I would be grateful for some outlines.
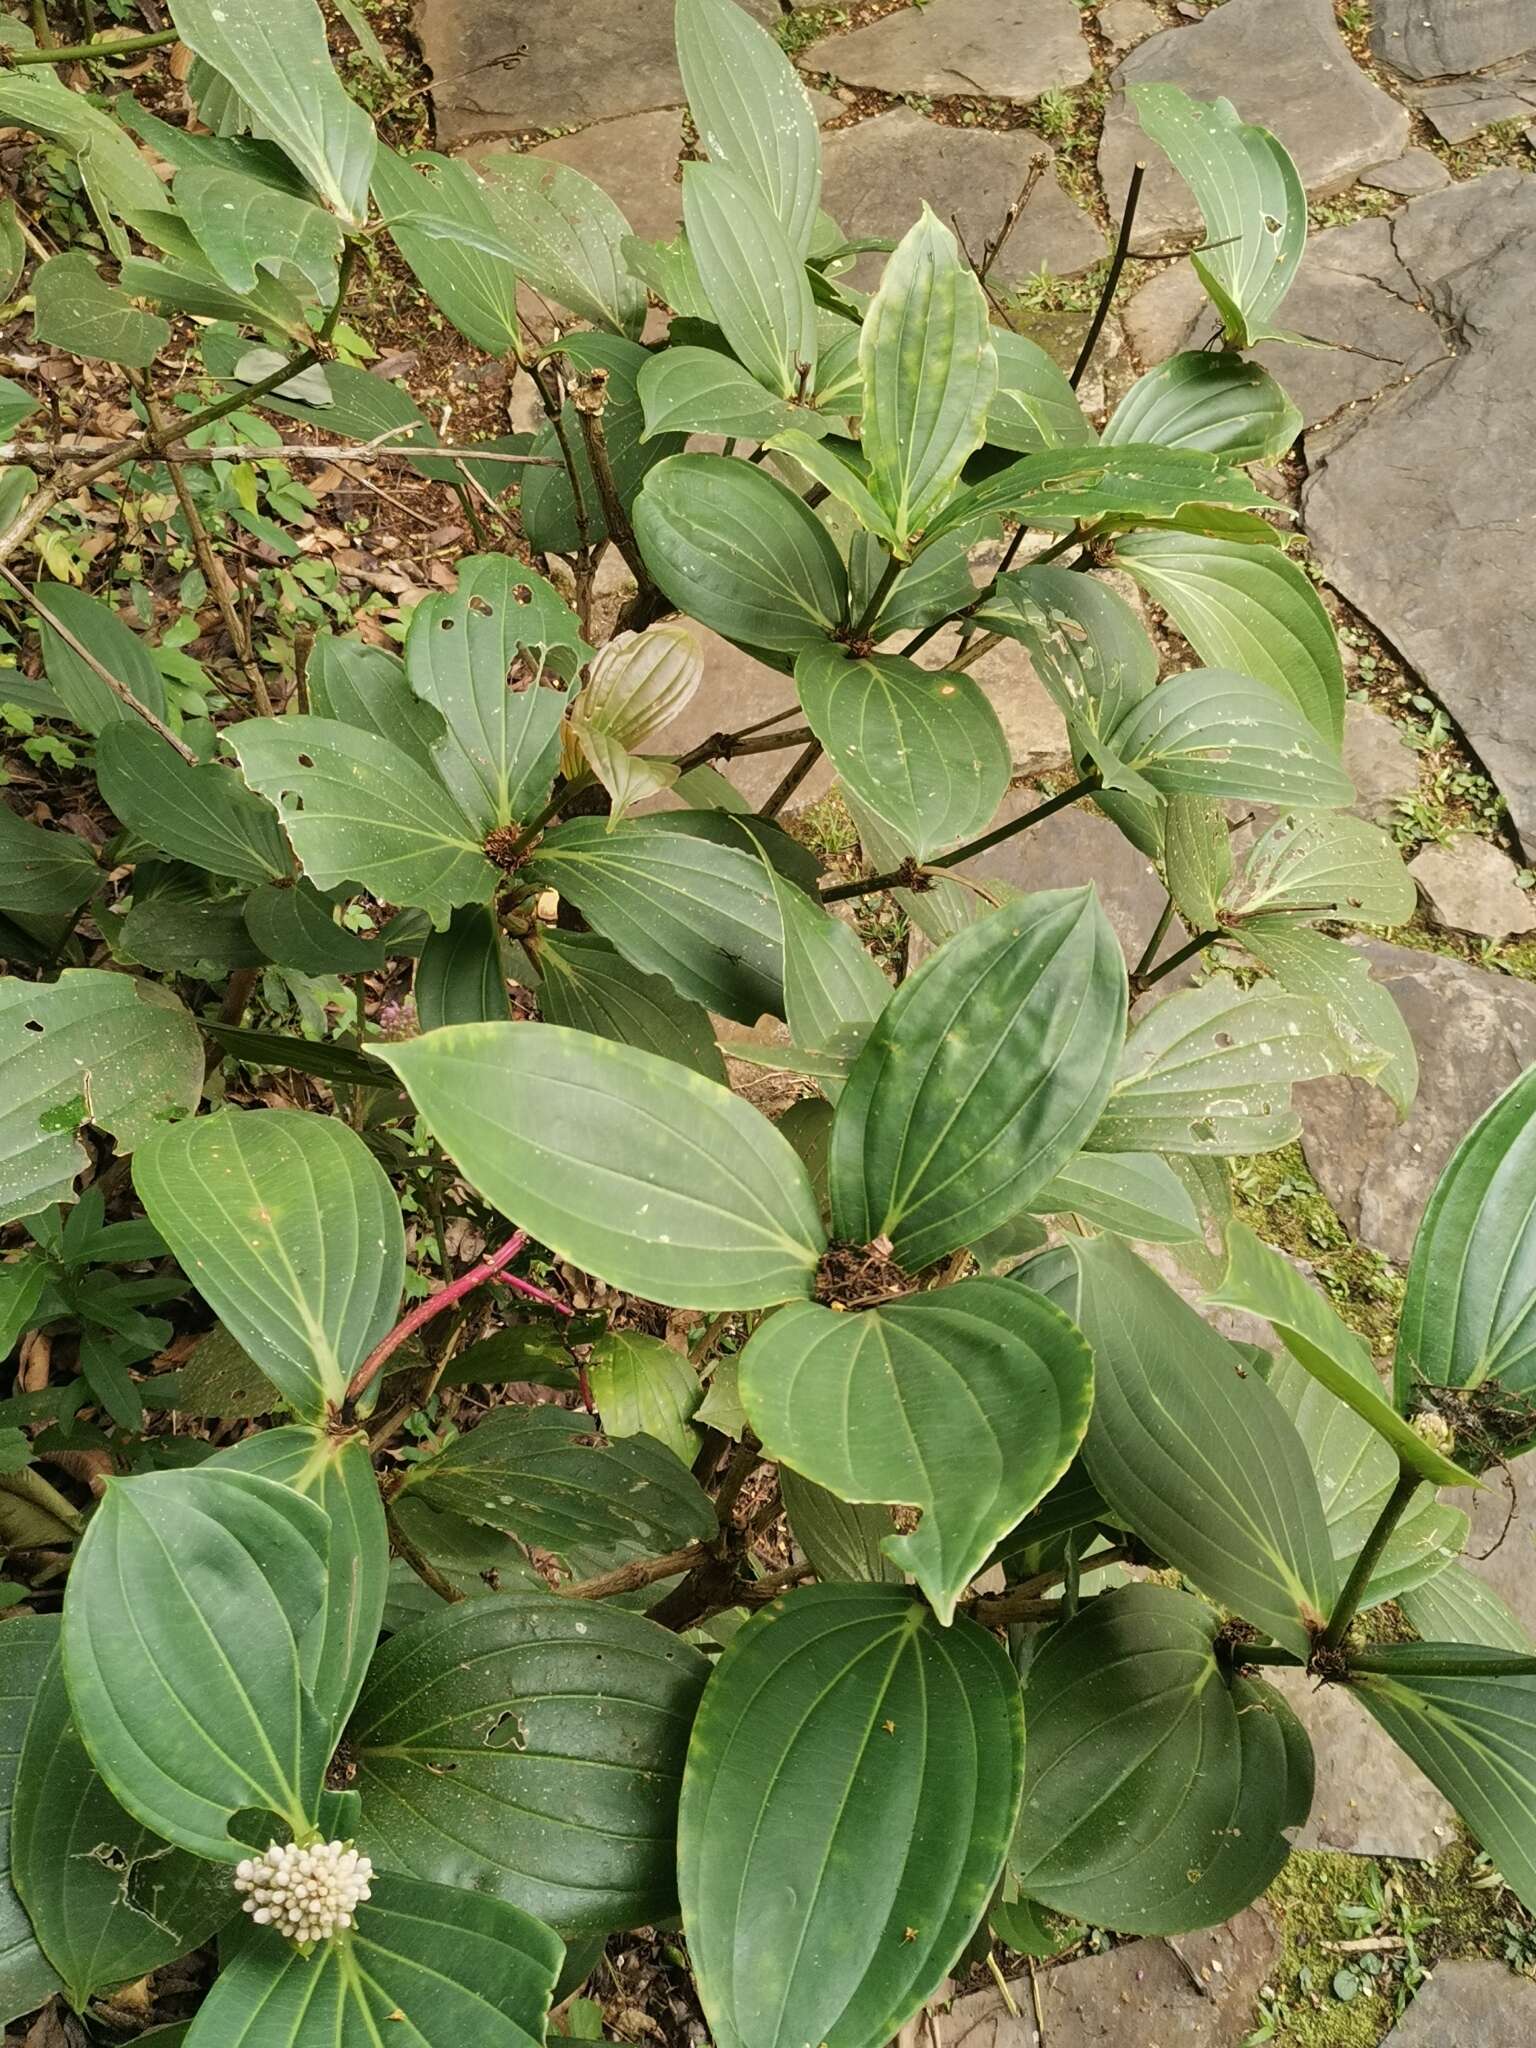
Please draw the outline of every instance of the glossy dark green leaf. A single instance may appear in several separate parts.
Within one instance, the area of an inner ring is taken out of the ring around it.
[[[728,168],[763,201],[783,229],[797,257],[805,254],[813,236],[821,183],[820,139],[815,116],[797,74],[774,38],[743,9],[726,0],[676,0],[675,21],[678,60],[694,125],[711,161]]]
[[[685,165],[683,176],[683,210],[689,248],[714,317],[735,355],[768,392],[787,401],[809,386],[808,373],[814,373],[818,343],[815,308],[803,258],[766,200],[745,180],[717,161]]]
[[[92,361],[146,369],[170,340],[170,323],[138,307],[125,291],[101,278],[92,254],[80,248],[50,257],[38,266],[32,281],[35,339],[40,343]]]
[[[1095,1599],[1050,1636],[1030,1664],[1025,1700],[1029,1731],[1025,1796],[1011,1861],[1023,1891],[1056,1910],[1127,1933],[1172,1934],[1221,1923],[1253,1901],[1276,1876],[1290,1851],[1283,1830],[1304,1822],[1312,1802],[1312,1759],[1307,1739],[1281,1696],[1258,1682],[1231,1679],[1218,1662],[1214,1645],[1220,1618],[1201,1602],[1163,1585],[1124,1586]]]
[[[143,704],[163,719],[167,711],[164,684],[146,645],[104,601],[66,584],[38,583],[36,595],[49,613]],[[115,719],[138,724],[137,717],[46,620],[39,620],[45,675],[75,723],[87,732],[100,735]]]
[[[1262,508],[1270,504],[1243,473],[1221,458],[1187,450],[1168,450],[1128,445],[1103,449],[1066,448],[1029,455],[952,499],[927,528],[925,538],[930,542],[987,514],[1010,513],[1026,523],[1114,520],[1132,523],[1175,515],[1192,505]]]
[[[618,1438],[645,1435],[666,1446],[683,1464],[690,1464],[699,1447],[699,1435],[689,1424],[702,1399],[703,1389],[687,1356],[659,1339],[633,1330],[610,1330],[592,1346],[586,1374],[593,1404],[608,1436]]]
[[[572,166],[534,155],[476,154],[481,196],[517,274],[537,291],[582,319],[636,338],[645,318],[646,294],[621,257],[621,244],[631,231],[623,212],[604,191]]]
[[[847,573],[826,528],[792,491],[757,465],[706,455],[676,455],[659,464],[648,477],[632,511],[636,533],[649,570],[669,598],[690,617],[746,646],[793,653],[826,641],[845,616]]]
[[[0,804],[0,908],[35,915],[73,915],[93,891],[102,875],[87,841],[66,830],[47,830],[17,815],[8,805]]]
[[[1243,1368],[1239,1354],[1127,1248],[1108,1237],[1071,1245],[1079,1276],[1074,1316],[1095,1354],[1095,1399],[1084,1452],[1089,1474],[1112,1511],[1195,1586],[1303,1657],[1310,1654],[1310,1629],[1326,1616],[1335,1589],[1335,1568],[1318,1491],[1295,1430],[1261,1378]]]
[[[1411,1033],[1389,990],[1372,979],[1368,957],[1283,913],[1244,920],[1241,943],[1288,992],[1312,998],[1322,1006],[1346,1056],[1345,1071],[1372,1079],[1394,1104],[1400,1116],[1406,1116],[1417,1093],[1419,1065]]]
[[[404,663],[399,656],[353,637],[326,633],[316,637],[306,672],[311,711],[315,716],[357,727],[393,744],[429,772],[434,772],[433,748],[443,738],[443,720],[434,708],[413,693],[407,682]]]
[[[135,1162],[135,1186],[145,1209],[193,1284],[239,1343],[252,1354],[301,1417],[318,1422],[342,1400],[351,1374],[394,1321],[404,1277],[404,1239],[398,1201],[385,1174],[359,1137],[336,1117],[277,1109],[223,1112],[166,1129],[141,1149]]]
[[[372,194],[394,240],[428,297],[473,345],[499,357],[517,351],[522,343],[517,307],[518,277],[510,249],[505,248],[479,179],[469,164],[425,151],[402,158],[380,144],[371,172]],[[457,226],[462,231],[456,241],[448,238],[443,229]]]
[[[121,1805],[159,1835],[213,1862],[234,1863],[247,1852],[227,1826],[234,1814],[252,1808],[278,1816],[301,1834],[308,1832],[331,1751],[331,1733],[306,1689],[324,1633],[310,1626],[324,1607],[329,1525],[323,1509],[270,1480],[206,1467],[112,1480],[86,1531],[70,1574],[64,1608],[63,1650],[71,1707],[92,1760]]]
[[[418,1040],[376,1048],[401,1077],[428,1126],[478,1192],[561,1256],[617,1286],[674,1306],[757,1308],[808,1295],[825,1238],[805,1171],[787,1141],[752,1106],[697,1073],[635,1048],[549,1024],[453,1026]]]
[[[395,1085],[391,1076],[372,1060],[334,1041],[313,1041],[285,1034],[254,1031],[210,1022],[203,1027],[210,1038],[233,1057],[262,1071],[287,1070],[309,1073],[326,1080],[354,1086],[389,1088]]]
[[[249,934],[265,958],[302,973],[317,976],[346,976],[382,969],[389,955],[381,938],[366,939],[335,920],[332,905],[305,877],[288,884],[269,884],[253,891],[244,904],[244,919]]]
[[[235,767],[212,762],[192,767],[142,721],[115,720],[103,729],[95,755],[100,793],[119,819],[163,854],[230,879],[258,883],[291,875],[292,857],[273,808],[248,788]]]
[[[499,927],[490,906],[471,904],[456,909],[445,931],[431,933],[418,959],[413,986],[418,1022],[424,1032],[446,1024],[505,1020],[509,1013],[506,969]]]
[[[1196,669],[1171,677],[1133,707],[1106,735],[1119,758],[1164,795],[1191,794],[1312,807],[1338,807],[1353,801],[1354,789],[1339,763],[1335,746],[1307,722],[1291,697],[1265,683],[1229,670]]]
[[[874,1027],[838,1105],[832,1142],[831,1188],[836,1236],[859,1245],[888,1235],[902,1264],[915,1271],[1007,1220],[1059,1171],[1095,1125],[1107,1096],[1124,1031],[1126,969],[1092,887],[1025,897],[980,920],[939,949],[899,990]]]
[[[562,1602],[537,1592],[445,1608],[391,1639],[377,1657],[348,1735],[364,1805],[360,1844],[381,1867],[503,1898],[564,1932],[609,1930],[667,1918],[676,1912],[675,1839],[677,1802],[688,1735],[709,1668],[697,1650],[652,1623],[595,1602]]]
[[[1009,746],[989,697],[968,674],[943,670],[931,671],[898,654],[851,658],[845,649],[831,645],[801,653],[795,668],[796,688],[809,723],[843,780],[920,861],[977,833],[989,825],[1008,786],[1012,765]]]
[[[676,994],[667,979],[635,969],[608,941],[590,933],[574,934],[549,929],[538,936],[539,1010],[544,1022],[567,1026],[636,1047],[680,1063],[716,1081],[724,1081],[725,1069],[705,1007]]]
[[[681,345],[669,347],[648,358],[636,381],[643,409],[647,441],[664,434],[706,433],[761,442],[796,426],[811,428],[821,424],[813,413],[777,397],[731,357],[714,349]]]
[[[11,1822],[17,1771],[29,1716],[56,1647],[59,1625],[56,1617],[27,1614],[0,1621],[0,2015],[7,2022],[44,2003],[60,1986],[60,1980],[42,1951],[28,1915],[13,1886],[11,1874]]]
[[[651,469],[685,445],[682,431],[647,433],[645,408],[639,391],[640,376],[653,364],[665,362],[680,351],[669,349],[654,357],[623,336],[597,332],[568,334],[560,345],[566,371],[607,375],[602,421],[604,443],[617,496],[628,511]],[[552,424],[545,423],[536,434],[530,451],[553,465],[521,470],[521,515],[530,543],[544,551],[574,553],[582,543],[583,521],[589,545],[598,543],[609,533],[608,520],[576,408],[568,399],[562,411],[562,432],[574,462],[581,491],[582,522],[576,518],[576,504],[560,441]]]
[[[995,1546],[1058,1480],[1079,1448],[1092,1400],[1093,1360],[1079,1333],[1056,1307],[1014,1281],[977,1278],[851,1315],[809,1303],[792,1305],[761,1325],[742,1354],[739,1383],[742,1402],[767,1454],[848,1501],[920,1508],[923,1518],[913,1533],[887,1536],[882,1548],[921,1585],[942,1621],[951,1621],[958,1597]]]
[[[905,1574],[881,1547],[894,1528],[890,1512],[882,1505],[848,1503],[787,1465],[779,1469],[780,1494],[792,1534],[822,1580],[902,1584]]]
[[[360,729],[310,715],[247,721],[235,728],[230,738],[248,784],[274,804],[306,874],[322,890],[359,883],[387,902],[417,905],[442,923],[460,903],[489,900],[496,875],[481,850],[481,835],[439,782],[397,745]]]
[[[1170,532],[1130,536],[1117,545],[1115,560],[1167,611],[1202,661],[1217,669],[1235,670],[1267,684],[1292,700],[1314,730],[1337,744],[1342,735],[1346,688],[1333,624],[1305,571],[1277,548],[1252,546],[1214,536]]]
[[[1200,450],[1239,463],[1277,459],[1292,446],[1303,425],[1301,414],[1263,367],[1234,354],[1193,351],[1173,355],[1138,380],[1120,402],[1103,431],[1102,445],[1128,443]]]
[[[963,1619],[942,1630],[922,1603],[896,1587],[825,1585],[790,1593],[736,1632],[708,1686],[690,1745],[680,1816],[679,1868],[684,1924],[701,2001],[718,2048],[880,2048],[939,1985],[980,1919],[996,1883],[1017,1810],[1025,1744],[1018,1682],[1001,1644]]]
[[[95,1992],[140,1976],[198,1947],[239,1908],[226,1871],[165,1842],[123,1810],[93,1766],[72,1720],[60,1654],[55,1648],[34,1698],[17,1778],[11,1845],[14,1878],[39,1939],[78,2011]]]
[[[1491,1384],[1518,1398],[1536,1390],[1536,1211],[1531,1203],[1536,1156],[1536,1068],[1529,1069],[1503,1093],[1462,1140],[1436,1184],[1416,1237],[1399,1332],[1394,1371],[1396,1403],[1406,1412],[1426,1389],[1445,1386],[1472,1391]]]
[[[77,1134],[87,1122],[114,1135],[119,1153],[130,1152],[171,1118],[191,1112],[201,1095],[205,1058],[195,1021],[170,992],[135,976],[87,969],[66,971],[55,983],[0,982],[0,1182],[0,1221],[35,1215],[51,1202],[72,1200],[74,1181],[89,1160]]]

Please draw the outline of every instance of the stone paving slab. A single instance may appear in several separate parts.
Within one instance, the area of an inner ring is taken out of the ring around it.
[[[1496,941],[1536,931],[1536,907],[1530,893],[1518,887],[1516,865],[1501,849],[1470,834],[1460,834],[1449,846],[1429,845],[1407,865],[1433,921],[1442,928]]]
[[[1484,70],[1536,50],[1536,0],[1373,0],[1370,44],[1374,53],[1402,75],[1420,81]]]
[[[1293,1838],[1295,1848],[1431,1861],[1449,1847],[1457,1834],[1455,1810],[1428,1778],[1342,1686],[1320,1685],[1305,1672],[1278,1668],[1262,1674],[1292,1706],[1313,1744],[1317,1780],[1311,1814]]]
[[[1536,1983],[1495,1961],[1467,1960],[1440,1963],[1380,2048],[1529,2048],[1536,2035]]]
[[[1471,76],[1417,89],[1410,94],[1413,102],[1447,143],[1462,143],[1493,124],[1514,119],[1528,119],[1536,107],[1536,66],[1525,63],[1508,70],[1485,76]]]
[[[681,110],[666,108],[607,120],[541,145],[532,153],[571,166],[596,182],[618,204],[636,235],[645,240],[672,239],[682,222],[682,198],[677,172],[682,145]]]
[[[1092,76],[1092,63],[1075,0],[928,0],[926,5],[901,9],[850,33],[822,38],[805,49],[798,60],[808,71],[829,73],[852,85],[895,93],[919,93],[932,96],[969,95],[1028,102],[1049,90],[1081,84]]]

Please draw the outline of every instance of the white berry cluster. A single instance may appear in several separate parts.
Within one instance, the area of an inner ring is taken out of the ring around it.
[[[351,1925],[355,1908],[370,1897],[371,1861],[347,1843],[335,1841],[307,1846],[274,1843],[260,1856],[243,1860],[235,1867],[234,1888],[244,1895],[243,1908],[259,1925],[269,1925],[298,1944],[318,1942]]]

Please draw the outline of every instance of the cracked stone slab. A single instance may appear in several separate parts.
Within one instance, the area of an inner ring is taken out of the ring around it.
[[[682,145],[681,113],[675,109],[662,109],[615,118],[543,144],[530,153],[569,165],[596,182],[621,209],[636,236],[646,240],[670,239],[677,233],[682,217],[681,187],[676,178]]]
[[[1463,1960],[1438,1963],[1402,2018],[1381,2044],[1381,2048],[1527,2048],[1536,2035],[1536,1983],[1493,1960]]]
[[[540,0],[419,0],[415,26],[431,74],[438,148],[452,150],[480,138],[596,122],[683,103],[684,95],[675,57],[672,0]],[[777,0],[744,0],[748,11],[769,27],[783,18]]]
[[[1074,0],[928,0],[926,5],[901,9],[848,34],[820,39],[803,51],[799,61],[811,72],[826,72],[850,84],[870,89],[941,96],[966,94],[1028,102],[1048,90],[1082,84],[1092,76],[1091,58]]]
[[[1198,98],[1230,97],[1245,119],[1272,129],[1293,156],[1310,195],[1345,190],[1365,170],[1401,157],[1409,139],[1409,114],[1356,65],[1338,30],[1330,0],[1226,0],[1190,28],[1170,29],[1139,44],[1115,71],[1099,156],[1099,171],[1113,213],[1139,159],[1148,163],[1137,220],[1138,239],[1152,241],[1172,231],[1199,227],[1199,213],[1192,196],[1159,149],[1149,143],[1124,93],[1128,85],[1155,82],[1175,83]]]
[[[1097,17],[1100,30],[1114,50],[1125,51],[1159,32],[1163,24],[1148,0],[1108,0],[1108,4],[1100,7]]]
[[[1536,585],[1530,573],[1531,536],[1536,527],[1536,338],[1530,322],[1530,281],[1536,261],[1536,179],[1505,169],[1413,202],[1389,224],[1397,255],[1452,337],[1456,352],[1380,400],[1320,450],[1309,446],[1313,469],[1302,498],[1302,516],[1326,580],[1377,628],[1452,715],[1503,794],[1527,858],[1536,850],[1536,723],[1531,716],[1529,653],[1536,640]]]
[[[1411,95],[1414,104],[1446,143],[1461,143],[1494,123],[1527,118],[1536,110],[1536,65],[1527,62],[1498,73],[1452,80],[1414,90]]]
[[[1037,155],[1054,156],[1047,143],[1029,130],[998,131],[945,126],[902,106],[823,137],[823,206],[850,237],[900,237],[912,224],[924,198],[945,224],[957,223],[969,247],[978,253],[996,233],[1007,208],[1022,188]],[[1039,180],[991,275],[998,284],[1012,284],[1044,267],[1060,278],[1078,275],[1106,254],[1102,231],[1048,170]],[[882,258],[865,256],[853,270],[853,281],[867,289],[878,280]]]
[[[1402,197],[1417,197],[1442,189],[1451,182],[1450,172],[1430,150],[1414,148],[1394,162],[1363,173],[1360,182],[1369,188],[1383,190]]]
[[[1263,1673],[1293,1708],[1312,1741],[1316,1768],[1314,1800],[1308,1820],[1292,1839],[1294,1848],[1430,1861],[1442,1853],[1456,1837],[1456,1814],[1450,1804],[1427,1777],[1341,1685],[1321,1685],[1300,1670],[1274,1669]]]
[[[1518,885],[1516,864],[1502,850],[1471,834],[1458,835],[1450,846],[1428,846],[1407,865],[1435,924],[1445,929],[1496,940],[1536,931],[1536,911],[1530,894]]]
[[[1249,352],[1277,379],[1311,428],[1415,375],[1448,354],[1434,315],[1422,304],[1414,279],[1393,248],[1393,221],[1369,218],[1312,235],[1282,311],[1283,325],[1323,347],[1271,342]],[[1209,347],[1219,333],[1219,322],[1192,268],[1180,263],[1163,269],[1129,302],[1124,315],[1127,331],[1142,361],[1152,365],[1181,348]]]
[[[1484,70],[1536,50],[1536,0],[1373,0],[1371,46],[1374,54],[1404,76],[1421,81]]]
[[[1348,1230],[1363,1242],[1405,1266],[1430,1191],[1457,1144],[1493,1101],[1536,1059],[1536,986],[1456,959],[1369,939],[1349,942],[1366,956],[1375,979],[1391,991],[1420,1054],[1420,1091],[1408,1118],[1399,1125],[1388,1098],[1362,1081],[1340,1077],[1302,1084],[1294,1095],[1303,1120],[1302,1142],[1307,1164]]]

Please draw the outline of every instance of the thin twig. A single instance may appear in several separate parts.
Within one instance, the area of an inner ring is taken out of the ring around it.
[[[561,1597],[573,1599],[603,1599],[640,1589],[690,1569],[714,1556],[708,1544],[697,1542],[660,1556],[632,1561],[597,1576],[555,1587]]]
[[[325,442],[233,443],[187,449],[172,444],[191,428],[171,422],[173,441],[155,452],[152,459],[180,465],[206,465],[220,461],[276,459],[360,464],[384,459],[409,463],[419,458],[482,462],[523,467],[564,467],[559,458],[464,446],[401,443],[395,428],[383,439],[357,444]],[[81,454],[116,454],[125,461],[145,459],[143,438],[83,436],[64,449],[51,442],[17,439],[0,442],[0,460],[45,465],[62,464]]]
[[[763,805],[759,815],[768,821],[774,819],[808,775],[822,752],[822,742],[813,738]]]
[[[1077,389],[1087,369],[1111,307],[1128,251],[1131,231],[1145,174],[1145,164],[1137,163],[1133,168],[1116,244],[1103,289],[1090,326],[1069,379],[1073,391]]]
[[[1050,815],[1098,789],[1101,780],[1095,771],[1021,816],[921,865],[916,863],[863,880],[836,884],[820,893],[823,904],[896,888],[921,886],[923,877],[934,871],[942,871],[992,847],[1041,822]]]
[[[479,1286],[497,1276],[507,1264],[523,1250],[527,1242],[526,1233],[519,1230],[498,1250],[415,1306],[389,1331],[358,1368],[347,1388],[346,1401],[348,1408],[353,1407],[394,1352],[421,1327]]]

